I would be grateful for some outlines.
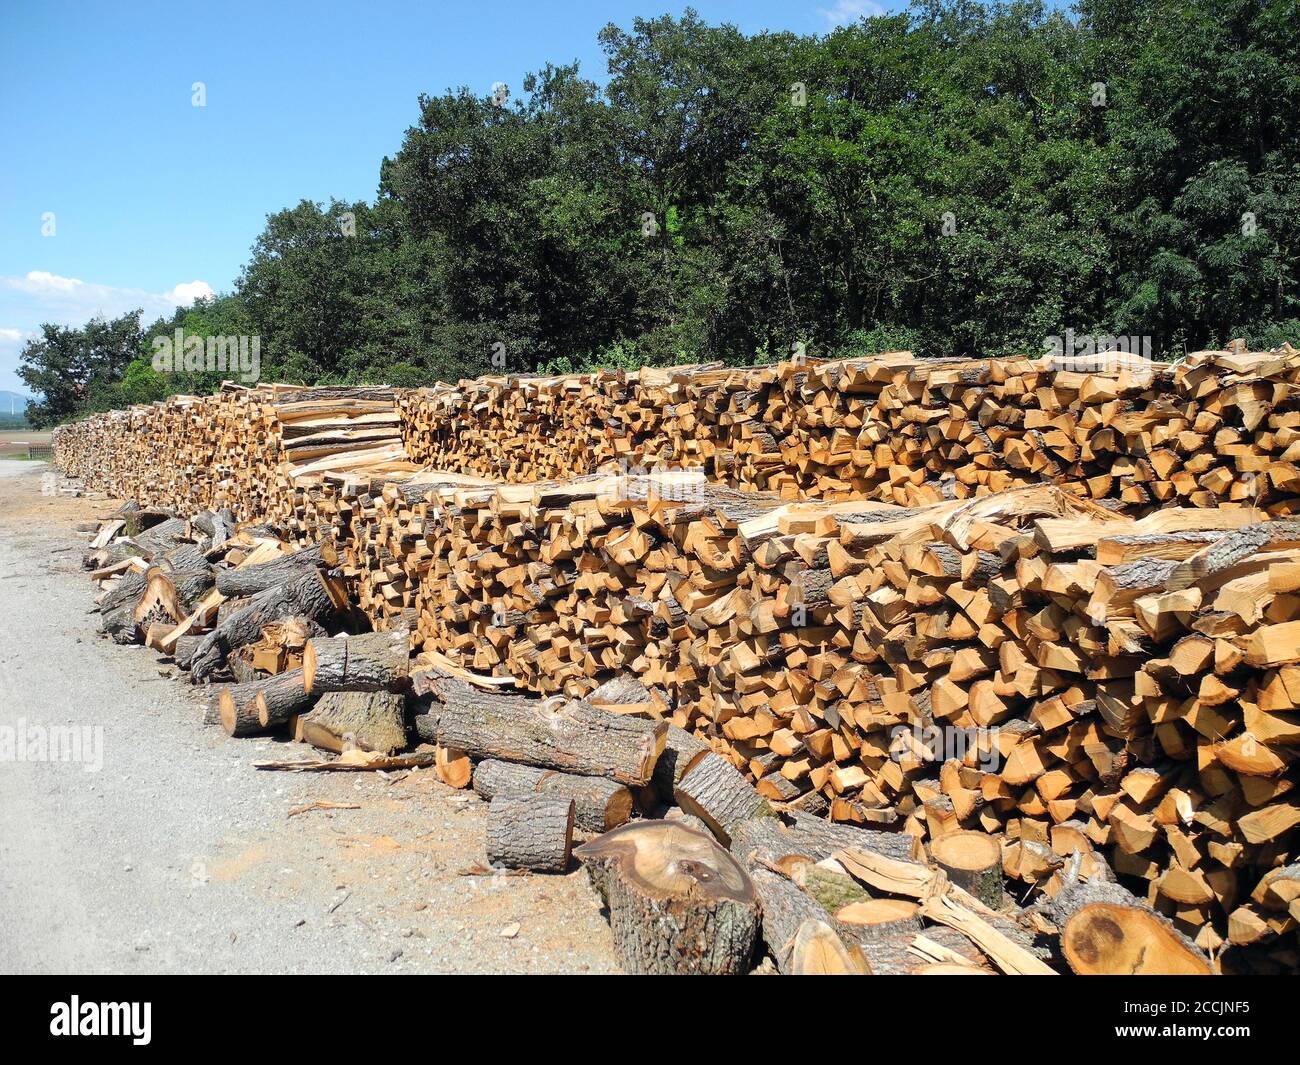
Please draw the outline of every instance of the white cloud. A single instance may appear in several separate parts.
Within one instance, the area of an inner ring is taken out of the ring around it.
[[[830,26],[841,26],[855,22],[864,17],[870,17],[882,15],[884,11],[883,7],[872,0],[836,0],[834,7],[818,9]]]
[[[19,351],[26,340],[37,333],[42,322],[78,328],[95,316],[114,318],[138,308],[143,310],[142,324],[147,327],[160,317],[169,318],[177,307],[190,305],[195,299],[213,295],[211,285],[201,280],[181,282],[163,293],[101,284],[33,269],[22,276],[0,276],[0,320],[9,324],[0,328],[0,389],[19,389],[23,387],[16,375]]]
[[[0,290],[0,300],[7,309],[21,307],[25,317],[35,321],[49,321],[67,325],[80,325],[96,315],[116,316],[136,308],[144,309],[146,325],[153,317],[170,315],[176,307],[190,305],[196,298],[214,295],[211,285],[201,280],[179,283],[167,292],[156,293],[141,289],[110,286],[62,276],[44,271],[34,270],[21,277],[0,276],[0,289],[15,294],[5,298]]]
[[[178,305],[189,305],[199,298],[210,298],[215,294],[207,282],[199,280],[189,282],[179,284],[163,295]]]

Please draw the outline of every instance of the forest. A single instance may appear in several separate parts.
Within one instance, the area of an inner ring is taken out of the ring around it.
[[[1037,355],[1063,334],[1137,336],[1162,360],[1241,337],[1258,347],[1300,340],[1300,67],[1300,23],[1293,0],[1082,0],[1069,10],[1033,1],[998,4],[934,0],[818,35],[743,32],[686,14],[607,26],[598,37],[608,65],[596,81],[572,65],[548,65],[508,91],[482,97],[464,88],[420,97],[395,154],[380,161],[373,201],[293,204],[268,216],[232,289],[149,324],[139,312],[74,328],[48,324],[23,348],[20,377],[39,398],[27,413],[38,426],[172,394],[209,392],[232,372],[154,368],[159,338],[257,337],[261,380],[411,386],[490,373],[522,374],[714,361],[743,366],[805,353],[835,357],[908,347],[920,357]]]

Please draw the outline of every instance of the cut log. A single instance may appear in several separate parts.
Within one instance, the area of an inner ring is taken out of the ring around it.
[[[877,898],[849,903],[836,911],[834,916],[837,923],[845,927],[855,937],[861,940],[876,940],[904,935],[910,937],[920,932],[922,927],[917,903],[900,899]]]
[[[827,922],[820,920],[806,920],[799,926],[791,950],[790,972],[794,975],[870,975],[872,971],[860,949],[855,946],[846,946],[839,936]]]
[[[320,546],[315,546],[283,555],[277,560],[254,565],[239,566],[219,571],[216,577],[216,588],[228,598],[249,597],[274,587],[297,581],[308,569],[317,568],[322,565]]]
[[[335,602],[330,589],[318,570],[310,569],[291,584],[277,586],[255,596],[248,604],[224,619],[207,635],[191,659],[191,672],[196,681],[204,679],[222,665],[230,651],[259,638],[264,627],[269,623],[300,615],[321,623],[335,612]]]
[[[634,974],[741,974],[749,971],[759,928],[759,904],[752,882],[743,867],[708,835],[670,821],[648,821],[621,826],[576,849],[575,855],[584,865],[607,906],[617,957],[624,970]]]
[[[452,749],[435,745],[435,772],[441,782],[456,789],[463,789],[470,786],[473,776],[474,769],[472,760],[462,752]]]
[[[1001,848],[995,838],[980,832],[956,831],[939,837],[930,844],[931,859],[948,875],[950,881],[963,889],[991,909],[999,909],[1003,900],[1003,872]]]
[[[403,630],[314,639],[307,642],[303,657],[304,683],[307,691],[400,691],[409,687],[410,651],[409,632]]]
[[[692,759],[678,781],[674,793],[678,804],[685,811],[701,818],[725,846],[730,845],[732,828],[753,818],[770,815],[770,807],[751,784],[728,762],[712,751],[705,751]]]
[[[576,826],[584,832],[603,833],[625,823],[632,814],[633,796],[628,788],[606,778],[578,776],[494,759],[485,759],[474,769],[473,782],[474,790],[483,798],[491,800],[498,794],[535,792],[574,800],[576,807]]]
[[[1210,975],[1212,971],[1208,961],[1192,942],[1175,930],[1171,924],[1118,884],[1091,881],[1069,884],[1047,905],[1047,912],[1061,932],[1061,951],[1071,969],[1081,975]]]
[[[443,703],[436,708],[438,744],[463,751],[474,758],[494,758],[591,776],[604,776],[625,784],[645,785],[650,780],[666,734],[667,724],[607,713],[581,701],[547,700],[483,691],[461,681],[438,681],[437,692]]]
[[[322,695],[310,713],[299,719],[306,739],[314,745],[339,752],[354,749],[392,754],[406,746],[407,738],[404,717],[404,698],[400,693],[381,692],[329,692]]]
[[[294,716],[308,712],[317,699],[315,695],[304,691],[301,669],[288,671],[262,680],[255,698],[257,716],[260,726],[269,730],[288,723]]]
[[[497,866],[544,872],[564,872],[569,865],[573,834],[575,805],[573,799],[538,793],[501,793],[492,798],[488,811],[486,829],[486,849],[488,861]]]

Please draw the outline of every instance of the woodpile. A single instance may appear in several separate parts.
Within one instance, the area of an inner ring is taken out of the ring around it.
[[[347,758],[384,759],[421,740],[441,779],[500,803],[493,837],[501,865],[563,869],[574,835],[670,824],[574,852],[630,922],[619,950],[644,971],[742,971],[743,912],[755,901],[758,934],[780,972],[1038,971],[1044,963],[1098,973],[1142,965],[1265,971],[1300,968],[1297,761],[1300,741],[1300,452],[1300,356],[1289,348],[1254,354],[1235,347],[1167,366],[1086,373],[1045,360],[920,362],[901,352],[873,359],[469,382],[419,391],[245,388],[101,416],[59,431],[55,452],[67,471],[136,501],[104,526],[88,553],[106,634],[168,653],[192,678],[224,684],[212,712],[234,736],[279,728]],[[699,955],[643,926],[651,909],[682,902],[702,927],[736,929],[717,954]],[[625,866],[644,846],[648,870],[675,846],[736,889],[719,896]],[[538,832],[505,839],[502,809],[536,809]],[[739,862],[743,885],[698,848],[692,830]],[[1082,884],[1100,896],[1070,910]],[[1145,936],[1160,949],[1148,957],[1131,946]]]
[[[399,396],[406,447],[413,460],[512,483],[591,474],[611,460],[635,467],[701,467],[711,481],[795,498],[872,499],[912,506],[1049,482],[1088,498],[1113,500],[1137,515],[1165,505],[1256,505],[1274,513],[1293,513],[1300,482],[1300,354],[1288,345],[1273,352],[1251,353],[1238,342],[1227,350],[1192,353],[1175,367],[1109,351],[1082,359],[914,360],[908,351],[834,362],[809,359],[755,368],[684,367],[551,378],[497,377],[405,392]]]

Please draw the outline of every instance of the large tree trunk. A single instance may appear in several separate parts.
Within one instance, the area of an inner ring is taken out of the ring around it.
[[[203,680],[223,664],[230,651],[259,638],[264,626],[272,622],[300,615],[320,622],[334,613],[334,601],[319,570],[310,569],[295,581],[269,589],[255,596],[249,604],[223,620],[208,634],[191,659],[191,674],[196,681]]]
[[[407,740],[404,717],[404,698],[399,693],[382,692],[331,692],[323,694],[311,712],[302,718],[306,738],[315,745],[337,751],[355,748],[391,754],[405,747]]]
[[[487,758],[478,764],[474,772],[473,785],[478,795],[490,800],[501,794],[535,792],[573,800],[576,805],[576,826],[584,832],[603,833],[627,821],[631,814],[633,798],[628,788],[606,778],[580,776]]]
[[[666,724],[611,714],[579,701],[542,700],[530,697],[481,691],[461,681],[438,680],[437,691],[443,703],[429,710],[437,719],[437,742],[478,758],[494,758],[593,776],[604,776],[625,784],[645,785],[650,779],[664,741]]]
[[[219,572],[216,579],[217,589],[228,598],[247,597],[277,586],[295,581],[303,575],[308,568],[318,568],[322,563],[320,546],[313,546],[284,556],[280,559],[252,566],[228,568]]]
[[[708,835],[669,820],[627,824],[579,847],[575,852],[607,904],[619,965],[632,974],[744,974],[751,966],[759,924],[759,903],[751,880],[743,867]]]
[[[316,638],[307,642],[303,656],[304,682],[307,691],[399,691],[409,686],[410,650],[409,634],[405,629],[330,638]]]
[[[687,812],[701,818],[725,846],[729,845],[733,828],[738,824],[771,813],[768,804],[755,789],[730,763],[714,752],[706,751],[693,758],[677,782],[675,793],[678,805]]]
[[[574,824],[575,806],[573,799],[534,793],[500,794],[491,800],[486,823],[486,854],[491,864],[508,868],[521,868],[539,872],[564,872],[569,865]]]

